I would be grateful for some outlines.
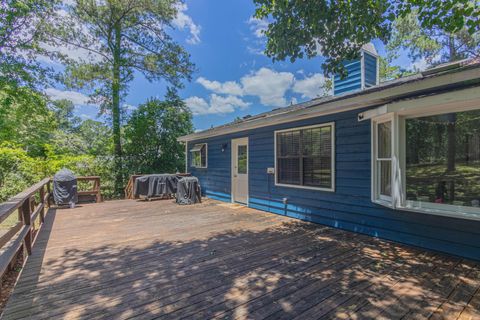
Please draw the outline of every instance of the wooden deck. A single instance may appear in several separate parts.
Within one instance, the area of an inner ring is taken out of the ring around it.
[[[142,202],[125,200],[85,205],[74,209],[50,210],[29,258],[3,315],[3,319],[153,319],[211,319],[293,319],[338,318],[369,319],[420,319],[425,318],[480,319],[480,266],[475,262],[400,245],[330,228],[303,222],[246,208],[210,201],[192,206],[177,206],[170,201]]]

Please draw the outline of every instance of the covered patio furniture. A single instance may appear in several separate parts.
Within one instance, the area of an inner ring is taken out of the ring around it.
[[[179,204],[184,205],[197,203],[201,203],[201,189],[198,178],[194,177],[184,177],[178,181],[177,187],[176,202]]]

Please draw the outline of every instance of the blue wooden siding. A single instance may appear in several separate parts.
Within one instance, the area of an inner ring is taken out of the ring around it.
[[[240,133],[191,142],[189,147],[196,143],[208,142],[208,169],[189,168],[191,172],[199,178],[205,194],[209,197],[230,202],[230,176],[231,138],[249,136],[249,185],[250,207],[270,212],[373,236],[480,260],[480,222],[404,211],[393,210],[371,203],[370,159],[371,142],[369,121],[357,122],[357,115],[361,110],[330,115],[291,123],[256,129]],[[275,186],[273,175],[267,174],[267,167],[274,167],[274,130],[335,121],[336,151],[336,192],[330,192]],[[229,145],[223,154],[221,149],[225,142]],[[282,203],[283,198],[287,198],[287,204]]]
[[[377,79],[377,62],[376,58],[372,55],[366,52],[364,52],[365,70],[365,87],[370,87],[376,85]]]
[[[345,62],[344,66],[347,72],[347,76],[343,79],[338,74],[334,76],[334,95],[342,94],[348,92],[359,90],[361,89],[361,64],[360,60],[355,60],[353,61]]]

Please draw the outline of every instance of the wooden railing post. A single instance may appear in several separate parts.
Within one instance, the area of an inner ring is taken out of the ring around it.
[[[21,208],[22,208],[23,221],[24,225],[28,226],[29,230],[25,238],[25,245],[28,255],[31,255],[32,249],[32,243],[31,222],[31,211],[30,198],[27,198],[23,203]]]
[[[42,186],[39,191],[40,199],[40,203],[43,204],[42,208],[40,212],[40,220],[42,224],[44,222],[45,212],[45,191],[44,186]]]
[[[51,203],[50,201],[52,193],[51,192],[51,180],[46,184],[47,188],[47,192],[49,196],[47,200],[48,207],[50,207]]]

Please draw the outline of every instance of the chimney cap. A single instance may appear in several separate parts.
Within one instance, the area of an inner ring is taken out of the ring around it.
[[[378,56],[378,54],[373,43],[369,42],[369,43],[363,45],[361,50],[364,51],[365,51],[375,56]]]

